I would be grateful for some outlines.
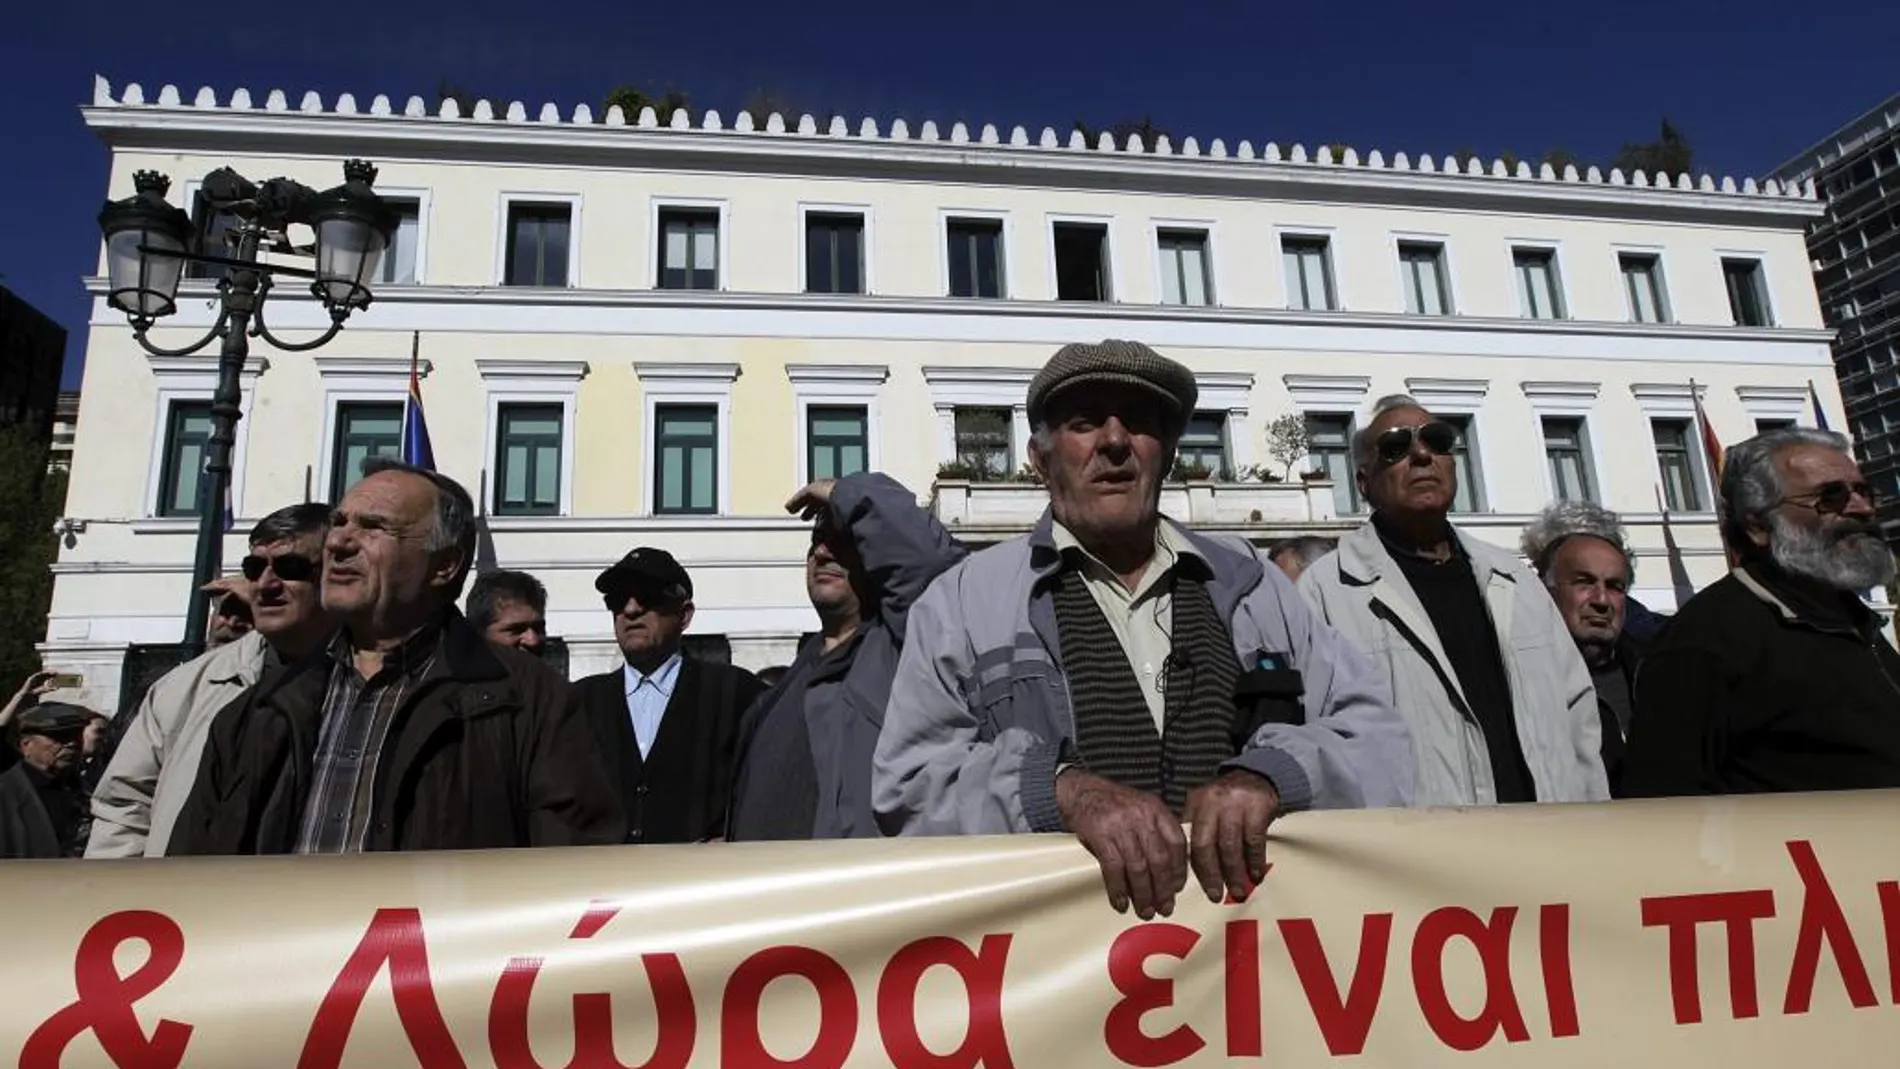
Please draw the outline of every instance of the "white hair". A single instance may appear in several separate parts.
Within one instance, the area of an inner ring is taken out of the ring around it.
[[[1545,577],[1559,547],[1573,537],[1582,536],[1594,537],[1614,547],[1624,558],[1626,565],[1626,581],[1633,581],[1634,558],[1628,546],[1625,530],[1617,514],[1595,503],[1578,501],[1561,501],[1547,506],[1524,528],[1519,548],[1540,577]]]

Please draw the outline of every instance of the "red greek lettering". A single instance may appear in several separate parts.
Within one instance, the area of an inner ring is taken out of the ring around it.
[[[1254,920],[1228,922],[1225,933],[1225,1001],[1227,1054],[1229,1058],[1260,1057],[1263,1053],[1263,1029],[1259,940],[1259,922]]]
[[[841,1069],[850,1054],[858,1028],[858,1000],[849,975],[842,965],[819,950],[798,946],[775,946],[756,952],[740,963],[727,982],[721,1012],[721,1063],[751,1069]],[[780,1059],[764,1047],[759,1017],[761,1001],[767,985],[783,977],[799,977],[809,982],[819,996],[820,1016],[818,1033],[810,1050],[794,1059]]]
[[[1160,1036],[1149,1036],[1141,1027],[1142,1018],[1150,1012],[1174,1005],[1174,987],[1172,979],[1149,976],[1144,966],[1149,957],[1162,956],[1185,959],[1200,939],[1197,930],[1171,923],[1152,923],[1124,931],[1111,945],[1108,956],[1108,973],[1121,998],[1110,1011],[1104,1024],[1104,1037],[1110,1053],[1128,1065],[1147,1069],[1174,1064],[1196,1054],[1206,1042],[1186,1023]]]
[[[1883,881],[1876,885],[1885,933],[1889,970],[1890,998],[1893,1004],[1900,1005],[1900,881]]]
[[[1783,1007],[1784,1014],[1804,1014],[1810,1010],[1823,942],[1829,948],[1840,971],[1850,1002],[1858,1009],[1878,1004],[1867,969],[1858,951],[1842,907],[1823,871],[1810,841],[1798,840],[1784,844],[1805,888],[1796,947]]]
[[[1540,908],[1539,949],[1548,1015],[1553,1039],[1578,1036],[1580,1029],[1570,949],[1570,906],[1566,904],[1547,904]]]
[[[1512,984],[1509,961],[1511,934],[1518,907],[1494,908],[1489,922],[1461,907],[1442,907],[1424,916],[1413,939],[1412,956],[1413,979],[1421,1011],[1435,1034],[1452,1050],[1470,1051],[1482,1048],[1500,1031],[1513,1043],[1529,1041],[1529,1033]],[[1463,1018],[1451,1003],[1444,983],[1443,958],[1447,946],[1453,938],[1463,938],[1477,950],[1483,969],[1486,992],[1483,1008],[1472,1018]]]
[[[1008,952],[1013,937],[1007,934],[986,935],[974,953],[964,943],[948,937],[927,937],[908,944],[893,955],[880,978],[877,995],[879,1033],[894,1069],[973,1069],[979,1065],[994,1069],[1013,1069],[1002,1014],[1002,999]],[[917,1026],[916,999],[918,986],[929,969],[940,966],[956,971],[966,990],[968,1024],[962,1042],[951,1052],[939,1055],[924,1045]]]
[[[1695,928],[1701,923],[1722,923],[1726,926],[1732,1017],[1739,1019],[1759,1016],[1753,922],[1776,916],[1772,889],[1753,890],[1649,897],[1641,901],[1642,924],[1646,927],[1668,927],[1670,980],[1676,1024],[1693,1024],[1702,1021]]]
[[[118,1069],[176,1069],[183,1059],[194,1026],[162,1018],[147,1038],[133,1005],[160,987],[182,963],[185,945],[183,932],[172,918],[150,910],[117,911],[95,922],[81,938],[73,963],[76,1000],[45,1021],[29,1036],[19,1055],[18,1069],[59,1069],[67,1047],[84,1031],[92,1031],[102,1051]],[[146,960],[128,975],[121,976],[114,961],[118,946],[132,940],[144,941],[148,949]]]
[[[321,1002],[303,1046],[297,1069],[337,1069],[361,1005],[376,977],[387,964],[396,1012],[422,1069],[465,1069],[465,1061],[447,1027],[432,987],[424,928],[417,908],[379,909]]]
[[[653,1054],[635,1068],[619,1061],[615,1049],[611,995],[603,992],[573,994],[574,1051],[565,1069],[686,1069],[695,1046],[697,1023],[694,999],[679,957],[671,952],[640,955],[653,994],[658,1035]],[[527,1010],[533,987],[545,961],[538,957],[514,957],[506,965],[491,999],[488,1022],[488,1039],[497,1069],[544,1069],[532,1053]],[[569,939],[591,939],[618,913],[618,907],[595,902],[570,933]]]
[[[1303,918],[1283,919],[1277,923],[1298,979],[1328,1049],[1335,1056],[1359,1054],[1363,1051],[1380,1002],[1387,965],[1393,924],[1393,913],[1376,913],[1363,917],[1357,961],[1343,997],[1313,920]]]

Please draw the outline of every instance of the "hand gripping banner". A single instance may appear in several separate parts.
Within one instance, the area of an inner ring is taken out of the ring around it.
[[[1208,904],[1191,883],[1173,917],[1143,923],[1107,907],[1093,859],[1063,836],[743,846],[644,847],[311,859],[5,863],[0,892],[13,914],[0,964],[0,1065],[29,1069],[470,1069],[767,1068],[1026,1069],[1185,1066],[1809,1066],[1893,1064],[1900,1039],[1900,792],[1489,809],[1298,814],[1276,824],[1266,881],[1247,903]]]

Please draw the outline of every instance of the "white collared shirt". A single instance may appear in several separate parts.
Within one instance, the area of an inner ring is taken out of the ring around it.
[[[1082,547],[1076,536],[1060,523],[1053,523],[1052,534],[1058,551],[1077,550],[1084,560],[1079,571],[1086,587],[1107,619],[1135,674],[1158,732],[1165,721],[1165,664],[1172,650],[1172,574],[1181,556],[1198,554],[1182,535],[1164,520],[1157,524],[1155,553],[1134,589],[1127,588],[1113,571]]]
[[[642,759],[646,759],[653,745],[678,680],[683,657],[676,652],[650,674],[643,674],[629,664],[622,667],[627,706],[631,724]]]

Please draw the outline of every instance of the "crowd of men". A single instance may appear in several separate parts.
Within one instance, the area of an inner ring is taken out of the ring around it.
[[[1158,500],[1198,390],[1190,370],[1136,342],[1110,341],[1061,348],[1028,386],[1029,458],[1050,499],[1031,533],[972,552],[895,480],[872,472],[804,487],[787,508],[813,524],[804,577],[821,629],[768,678],[682,653],[695,614],[693,577],[664,549],[637,547],[595,580],[624,665],[569,684],[538,659],[548,643],[545,588],[519,571],[482,574],[458,611],[474,557],[477,515],[466,489],[438,473],[377,458],[336,506],[292,505],[256,524],[241,575],[219,586],[219,645],[154,684],[103,761],[102,716],[40,698],[51,682],[36,674],[0,715],[13,767],[0,777],[0,856],[100,858],[1070,832],[1096,857],[1114,907],[1166,915],[1191,876],[1209,898],[1245,897],[1263,875],[1269,824],[1304,808],[1602,801],[1613,797],[1900,787],[1900,660],[1860,595],[1893,579],[1894,562],[1874,523],[1872,494],[1841,436],[1803,427],[1772,431],[1732,447],[1721,475],[1722,526],[1735,568],[1665,619],[1630,599],[1635,556],[1617,516],[1593,504],[1553,504],[1524,531],[1520,557],[1453,525],[1458,431],[1409,396],[1382,398],[1352,441],[1352,463],[1370,518],[1338,541],[1301,537],[1258,551],[1241,538],[1198,532],[1159,515]]]

